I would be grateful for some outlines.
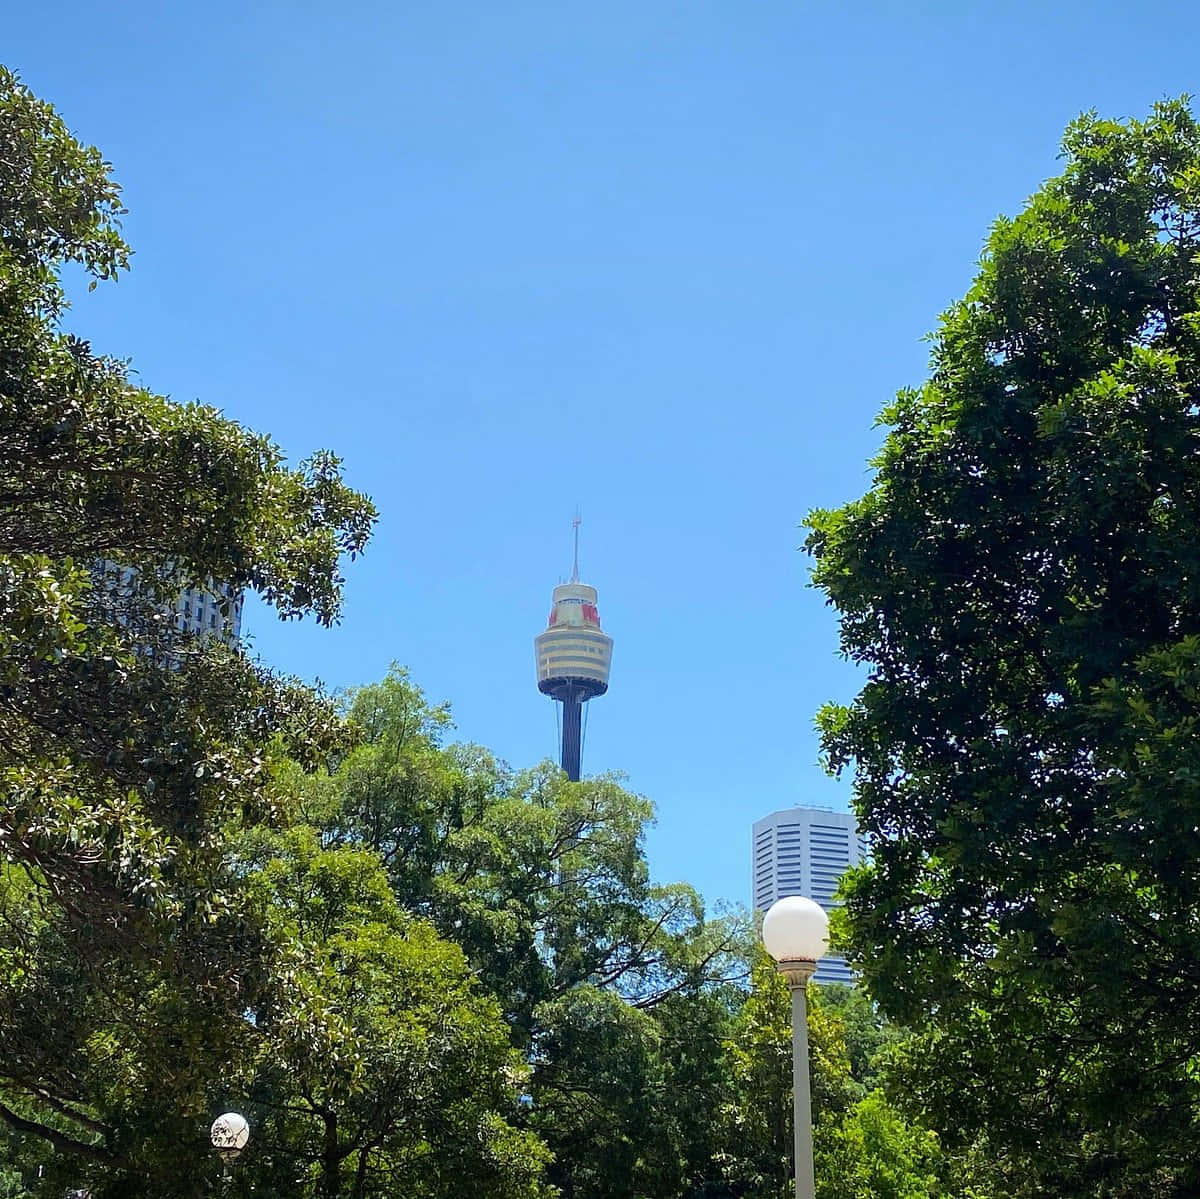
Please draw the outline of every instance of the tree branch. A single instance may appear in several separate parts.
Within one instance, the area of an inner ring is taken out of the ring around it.
[[[65,1152],[82,1156],[106,1165],[129,1169],[131,1165],[128,1161],[109,1152],[98,1145],[80,1141],[48,1126],[21,1117],[0,1101],[0,1118],[16,1131],[36,1136],[48,1141],[57,1148]]]

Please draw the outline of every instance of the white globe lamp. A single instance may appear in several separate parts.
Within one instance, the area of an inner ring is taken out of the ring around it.
[[[762,928],[762,940],[767,951],[783,969],[785,964],[810,964],[809,975],[829,947],[829,923],[827,914],[817,903],[807,897],[791,896],[776,901],[764,916]]]
[[[227,1112],[217,1117],[211,1126],[210,1139],[213,1147],[228,1166],[242,1152],[249,1140],[249,1125],[244,1116],[235,1112]]]

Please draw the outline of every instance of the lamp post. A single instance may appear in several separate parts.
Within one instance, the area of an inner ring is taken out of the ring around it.
[[[811,1097],[807,1028],[806,987],[828,945],[828,917],[818,904],[808,898],[793,896],[777,900],[763,917],[762,942],[790,986],[793,1045],[793,1096],[795,1199],[814,1199]]]
[[[210,1135],[211,1144],[224,1163],[224,1172],[228,1180],[229,1167],[245,1147],[249,1139],[249,1125],[244,1116],[235,1112],[227,1112],[217,1117],[211,1126]]]

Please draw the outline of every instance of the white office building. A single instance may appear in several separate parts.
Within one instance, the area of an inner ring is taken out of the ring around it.
[[[795,807],[774,812],[754,823],[752,835],[752,901],[755,909],[764,912],[778,899],[789,896],[804,896],[812,899],[828,912],[835,907],[834,894],[841,877],[848,867],[862,862],[866,857],[864,840],[859,837],[854,816],[849,813],[814,807]],[[813,981],[853,983],[853,974],[842,957],[828,954],[818,965]]]
[[[227,585],[209,581],[206,586],[182,588],[173,600],[163,605],[152,603],[151,616],[156,608],[162,615],[172,619],[177,630],[191,637],[216,639],[232,647],[239,643],[244,595]],[[147,618],[148,593],[139,589],[137,570],[105,559],[96,564],[94,578],[110,601],[114,618],[129,627],[137,627]]]
[[[174,606],[177,626],[183,631],[194,636],[209,636],[219,639],[228,645],[235,645],[240,637],[243,596],[228,585],[210,582],[208,587],[187,588],[182,590]]]

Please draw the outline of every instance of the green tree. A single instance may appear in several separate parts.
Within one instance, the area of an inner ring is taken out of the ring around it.
[[[708,1179],[723,1085],[720,1049],[744,973],[745,921],[734,917],[707,918],[701,899],[689,886],[652,883],[641,841],[652,807],[610,777],[571,783],[551,765],[514,773],[478,747],[441,745],[449,724],[445,708],[431,707],[402,672],[353,696],[349,719],[364,739],[326,780],[308,786],[299,803],[330,846],[363,847],[381,856],[399,903],[461,946],[482,984],[501,1007],[514,1044],[531,1067],[524,1117],[555,1153],[548,1177],[571,1199],[676,1196]]]
[[[166,910],[177,900],[163,870],[182,861],[172,839],[197,847],[208,824],[254,801],[264,782],[262,746],[278,734],[293,757],[309,763],[324,752],[338,725],[329,706],[234,655],[204,653],[158,613],[157,600],[183,582],[211,577],[257,589],[287,617],[311,611],[324,623],[336,619],[340,603],[339,555],[361,551],[375,515],[369,502],[340,482],[337,460],[323,453],[298,470],[286,468],[272,443],[200,406],[175,404],[130,383],[125,368],[62,331],[64,265],[76,264],[97,279],[113,278],[129,254],[117,230],[119,192],[98,152],[75,141],[54,111],[0,67],[0,746],[5,789],[0,818],[5,860],[30,867],[65,901],[94,912],[107,903],[118,925],[135,908]],[[106,559],[141,568],[142,588],[123,596],[98,581],[94,566]],[[180,668],[169,672],[155,668],[165,658]]]
[[[838,1015],[842,1023],[851,1075],[859,1086],[869,1091],[881,1082],[881,1065],[891,1049],[905,1039],[904,1031],[889,1023],[861,987],[830,983],[821,986],[821,1004]]]
[[[361,550],[374,516],[370,503],[341,483],[337,460],[326,453],[290,470],[272,443],[202,407],[176,405],[130,383],[124,368],[61,332],[64,263],[109,279],[128,255],[116,227],[119,193],[98,153],[75,142],[52,110],[0,70],[0,649],[0,1151],[29,1192],[53,1197],[80,1184],[102,1199],[185,1199],[211,1192],[219,1167],[207,1144],[207,1123],[226,1106],[246,1111],[255,1136],[225,1192],[367,1199],[397,1193],[531,1199],[540,1192],[545,1147],[513,1124],[523,1072],[495,1002],[478,989],[460,951],[398,905],[383,864],[369,847],[326,845],[303,822],[314,785],[305,772],[346,754],[352,738],[333,705],[310,689],[275,677],[235,652],[186,637],[160,611],[178,586],[211,578],[257,590],[285,616],[338,617],[341,556]],[[138,568],[138,586],[122,590],[99,565],[110,561]]]
[[[820,1171],[818,1193],[821,1199],[934,1199],[947,1193],[942,1180],[943,1161],[936,1134],[912,1125],[889,1104],[881,1091],[875,1090],[857,1102],[837,1126],[823,1130],[817,1157]]]
[[[871,490],[859,501],[808,518],[816,581],[840,612],[843,653],[868,668],[867,682],[851,706],[825,708],[819,720],[832,769],[854,765],[856,806],[874,858],[846,887],[852,957],[886,1014],[920,1032],[907,1054],[909,1094],[950,1145],[986,1138],[1013,1194],[1185,1196],[1200,1188],[1200,1157],[1194,1131],[1200,1096],[1200,741],[1195,734],[1200,686],[1200,196],[1200,132],[1184,101],[1158,103],[1147,120],[1118,123],[1085,115],[1066,131],[1063,174],[1043,185],[1018,217],[995,224],[972,290],[944,314],[935,338],[931,379],[884,410],[888,431]]]
[[[882,1090],[868,1086],[886,1069],[884,1046],[900,1044],[897,1031],[886,1027],[867,1002],[849,988],[809,985],[808,1020],[814,1127],[814,1162],[818,1199],[933,1199],[984,1194],[966,1190],[961,1163],[948,1160],[936,1135],[889,1102]],[[722,1123],[713,1140],[719,1167],[709,1188],[695,1193],[728,1199],[785,1199],[792,1194],[793,1162],[791,1001],[788,986],[761,949],[755,957],[751,991],[730,1026],[724,1049],[724,1072],[728,1079]],[[851,1048],[847,1013],[855,1023],[856,1048]]]
[[[363,850],[321,848],[315,830],[303,826],[260,847],[252,883],[283,952],[254,1008],[255,1069],[246,1086],[247,1110],[258,1117],[255,1134],[265,1148],[246,1163],[244,1185],[283,1194],[375,1199],[402,1193],[437,1199],[468,1195],[484,1199],[527,1199],[541,1193],[540,1178],[548,1153],[537,1137],[514,1128],[518,1087],[527,1072],[511,1045],[496,1004],[475,986],[462,953],[427,924],[401,912],[378,856]]]
[[[0,68],[0,1117],[14,1165],[51,1195],[87,1177],[98,1193],[151,1195],[166,1176],[203,1180],[203,1131],[224,1081],[236,1079],[256,1038],[244,1017],[277,954],[268,920],[239,904],[242,872],[228,849],[238,830],[283,819],[272,774],[283,757],[310,768],[347,743],[341,720],[326,699],[222,649],[187,639],[161,614],[160,602],[183,582],[214,578],[260,591],[284,616],[336,620],[341,595],[340,559],[362,549],[375,515],[369,501],[343,485],[335,458],[321,453],[297,469],[287,468],[274,444],[201,406],[175,404],[131,382],[125,367],[63,331],[65,267],[108,280],[125,267],[128,251],[118,230],[119,192],[98,152],[75,141],[55,112]],[[138,568],[141,587],[121,593],[97,569],[104,560]]]

